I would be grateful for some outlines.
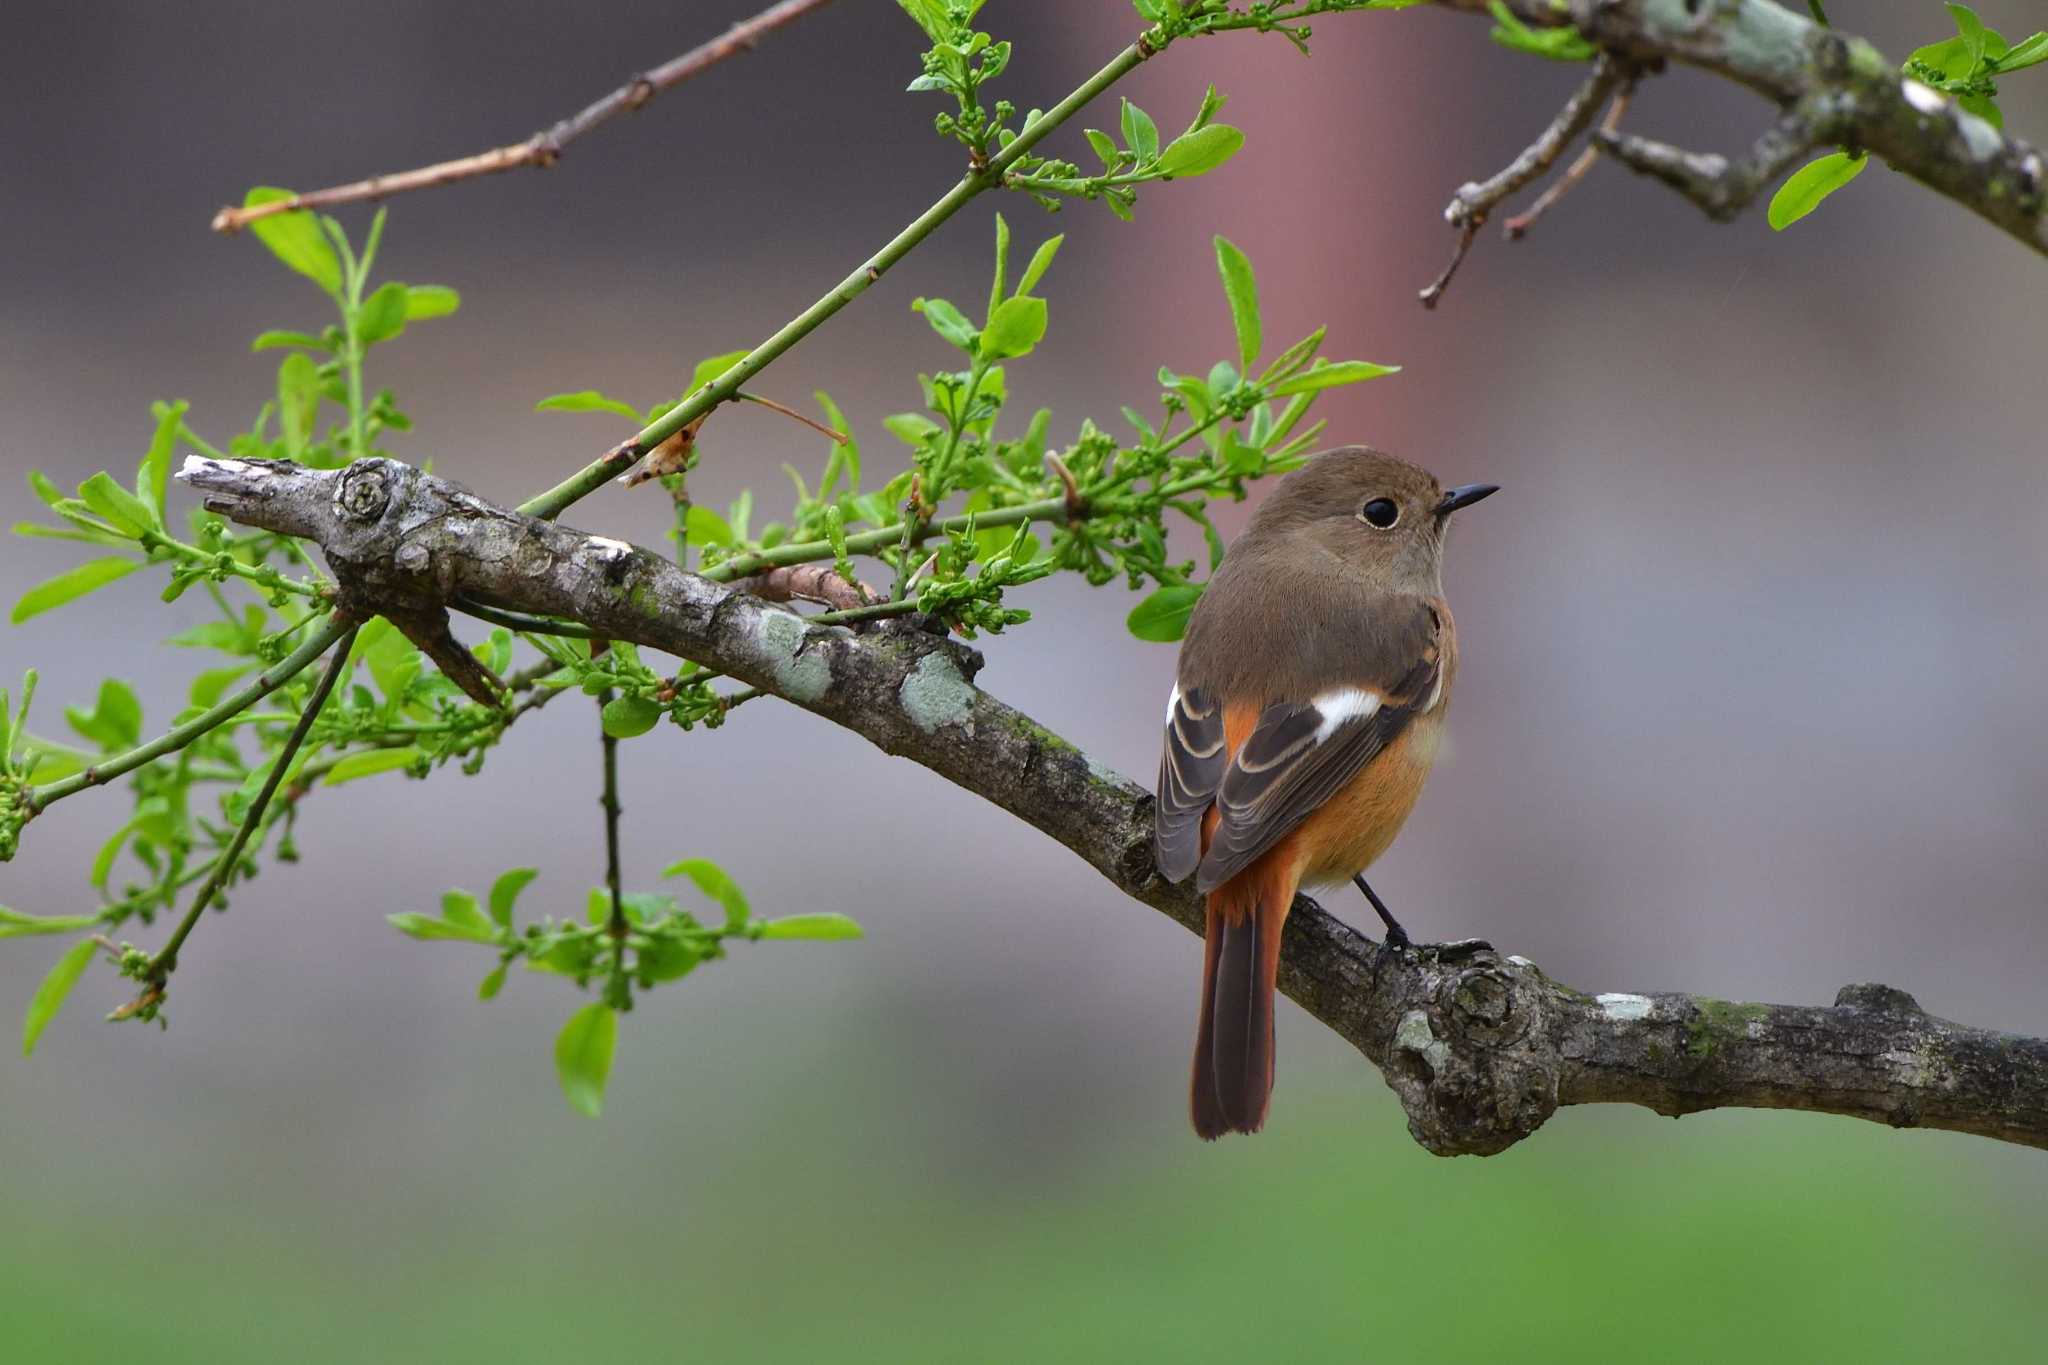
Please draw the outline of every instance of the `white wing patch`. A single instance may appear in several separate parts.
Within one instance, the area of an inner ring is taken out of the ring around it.
[[[1182,694],[1177,683],[1173,688],[1166,709],[1166,723],[1171,725],[1180,702]]]
[[[1351,720],[1369,718],[1380,708],[1382,700],[1378,694],[1351,687],[1341,687],[1321,694],[1311,700],[1320,717],[1320,722],[1314,736],[1315,743],[1319,745],[1328,741],[1340,726]]]

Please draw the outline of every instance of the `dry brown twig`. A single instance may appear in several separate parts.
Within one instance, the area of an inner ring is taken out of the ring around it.
[[[211,222],[214,231],[231,234],[259,219],[295,210],[324,208],[448,184],[523,167],[546,168],[558,160],[569,143],[624,113],[636,111],[658,94],[693,77],[734,55],[751,50],[761,37],[830,2],[826,0],[780,0],[776,4],[659,67],[632,77],[626,83],[576,114],[519,143],[399,173],[384,175],[257,205],[223,207]]]
[[[1610,53],[1601,53],[1592,72],[1540,135],[1504,169],[1484,182],[1468,182],[1457,190],[1444,213],[1445,221],[1460,232],[1460,240],[1446,269],[1418,295],[1425,308],[1435,309],[1494,207],[1545,173],[1569,145],[1587,130],[1595,115],[1624,80],[1624,65]]]
[[[1526,212],[1510,217],[1504,225],[1503,235],[1508,240],[1520,240],[1548,211],[1580,182],[1600,158],[1600,148],[1589,145],[1556,181],[1545,190]],[[1611,101],[1596,135],[1618,136],[1620,122],[1626,115],[1636,87],[1636,74],[1631,72],[1626,75]]]

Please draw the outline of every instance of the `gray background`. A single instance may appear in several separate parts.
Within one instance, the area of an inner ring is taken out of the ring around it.
[[[1145,193],[1137,221],[1002,202],[1022,249],[1061,229],[1048,349],[1010,370],[1014,407],[1053,406],[1055,436],[1154,401],[1158,365],[1200,371],[1232,346],[1207,238],[1222,231],[1252,256],[1275,344],[1329,323],[1329,351],[1407,367],[1324,402],[1332,431],[1507,490],[1463,519],[1447,575],[1465,652],[1451,740],[1418,813],[1373,880],[1420,936],[1483,935],[1576,985],[1824,1003],[1846,981],[1881,978],[1970,1023],[2048,1033],[2040,668],[2048,643],[2042,262],[1964,212],[1879,167],[1793,232],[1709,224],[1678,198],[1605,165],[1524,243],[1484,235],[1440,312],[1413,301],[1452,245],[1439,216],[1452,188],[1503,165],[1560,103],[1579,73],[1498,50],[1472,18],[1417,12],[1322,19],[1309,62],[1277,38],[1228,37],[1172,51],[1121,87],[1171,128],[1217,78],[1250,145],[1224,172]],[[537,1290],[623,1227],[647,1236],[798,1198],[714,1158],[770,1139],[815,1144],[802,1181],[929,1181],[960,1211],[1163,1161],[1254,1181],[1313,1121],[1407,1168],[1396,1107],[1360,1058],[1287,1005],[1272,1133],[1191,1157],[1182,1106],[1200,946],[1033,832],[796,709],[762,700],[716,733],[660,731],[624,749],[628,885],[689,854],[720,859],[765,912],[845,909],[869,927],[863,944],[753,948],[651,998],[627,1020],[606,1120],[578,1120],[557,1097],[547,1047],[573,999],[557,980],[520,978],[489,1008],[471,998],[487,959],[398,937],[381,918],[526,861],[545,868],[527,906],[576,904],[601,872],[594,717],[567,700],[519,726],[480,780],[381,778],[316,796],[301,865],[268,871],[186,951],[167,1033],[97,1026],[118,984],[95,972],[32,1061],[0,1058],[0,1135],[17,1222],[79,1263],[188,1274],[218,1253],[195,1210],[239,1209],[242,1256],[304,1258],[375,1296],[399,1244],[421,1265],[535,1244],[507,1275]],[[751,4],[86,4],[11,6],[0,90],[0,508],[28,513],[22,475],[132,471],[156,396],[191,398],[197,429],[224,440],[270,392],[275,358],[246,354],[256,331],[324,324],[323,300],[255,244],[208,233],[211,212],[255,182],[311,188],[513,141],[754,8]],[[507,502],[549,485],[621,435],[604,417],[533,413],[544,394],[594,385],[644,404],[676,391],[695,360],[766,336],[951,183],[956,158],[931,132],[906,23],[884,0],[845,0],[574,148],[559,166],[396,200],[384,271],[461,290],[463,310],[379,350],[377,370],[419,423],[394,449]],[[1041,619],[988,645],[987,686],[1126,773],[1150,774],[1173,651],[1126,635],[1127,592],[1054,581],[1020,594]],[[823,386],[846,407],[875,467],[896,458],[879,418],[918,405],[914,373],[949,363],[909,300],[984,292],[993,204],[981,200],[757,386],[791,403]],[[138,683],[155,730],[180,703],[195,657],[151,642],[207,613],[193,597],[166,612],[141,574],[79,607],[0,631],[0,678],[42,669],[41,728],[112,672]],[[993,3],[987,16],[1019,49],[1001,92],[1047,104],[1129,39],[1127,6]],[[85,863],[127,804],[105,793],[55,808],[0,875],[0,901],[43,914],[86,907]],[[1826,1119],[1577,1112],[1537,1140],[1688,1158]],[[718,422],[696,488],[716,504],[750,484],[772,514],[785,458],[815,468],[823,443],[755,409]],[[1687,72],[1645,87],[1631,126],[1732,152],[1764,125],[1766,107]],[[1916,1178],[1994,1180],[2008,1208],[2037,1211],[2048,1182],[2037,1156],[1956,1137],[1883,1139],[1916,1146]],[[1938,8],[1833,4],[1837,19],[1898,54],[1941,31]],[[659,545],[665,500],[607,489],[574,510],[576,524]],[[0,599],[69,565],[75,547],[10,539],[0,546]],[[0,1000],[13,1018],[57,948],[34,939],[0,944]],[[2048,129],[2048,80],[2015,79],[2005,102],[2013,128]],[[670,1164],[699,1173],[658,1199],[627,1177]],[[792,1243],[837,1245],[789,1211]]]

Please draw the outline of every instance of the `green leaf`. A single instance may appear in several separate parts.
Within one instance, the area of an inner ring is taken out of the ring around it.
[[[1005,296],[1008,254],[1010,242],[1010,232],[1006,221],[999,211],[995,216],[996,232],[995,260],[992,287],[987,311],[991,317]],[[1019,293],[1028,292],[1020,289]]]
[[[252,341],[250,348],[252,352],[295,347],[301,347],[326,353],[331,350],[323,338],[302,332],[286,330],[265,330]]]
[[[883,418],[884,427],[914,449],[921,448],[929,436],[945,430],[921,413],[900,413]]]
[[[1995,63],[1999,74],[2010,73],[2048,60],[2048,32],[2037,32],[2013,46]]]
[[[363,304],[357,316],[357,333],[359,341],[366,346],[395,337],[405,329],[409,307],[407,285],[395,282],[387,282],[376,290]]]
[[[1811,213],[1827,196],[1844,187],[1861,174],[1868,161],[1867,155],[1852,156],[1839,152],[1817,158],[1790,176],[1774,195],[1766,212],[1769,225],[1775,230],[1782,230]]]
[[[1978,93],[1960,95],[1957,102],[1961,109],[1984,120],[2001,131],[2005,125],[2002,111],[1992,97]]]
[[[138,538],[144,531],[160,529],[158,519],[148,506],[122,486],[106,471],[98,471],[80,486],[80,495],[93,511],[120,530]]]
[[[25,1016],[22,1045],[23,1057],[31,1055],[41,1034],[57,1013],[96,952],[98,946],[92,938],[85,938],[71,946],[45,976],[31,999]]]
[[[721,905],[725,912],[727,929],[736,929],[744,925],[749,917],[750,911],[747,899],[730,876],[718,865],[706,859],[694,858],[680,861],[663,870],[662,877],[685,875],[706,895]]]
[[[1946,6],[1970,55],[1972,69],[1983,59],[1986,43],[1986,29],[1978,15],[1967,5],[1950,2]]]
[[[734,544],[735,538],[727,519],[711,508],[701,504],[693,504],[687,512],[685,522],[686,535],[690,544],[701,546]]]
[[[1241,130],[1227,125],[1211,124],[1175,139],[1162,153],[1157,168],[1162,175],[1182,178],[1199,176],[1219,167],[1236,155],[1246,138]]]
[[[1158,157],[1159,139],[1155,123],[1141,108],[1126,98],[1122,100],[1121,127],[1126,147],[1135,155],[1139,164],[1148,164]]]
[[[1251,265],[1242,251],[1227,239],[1219,235],[1214,240],[1219,271],[1237,335],[1242,372],[1249,374],[1262,346],[1262,328],[1256,284]]]
[[[300,458],[313,437],[317,410],[321,395],[318,368],[306,354],[294,350],[280,364],[277,383],[280,424],[288,457]]]
[[[123,577],[140,567],[140,561],[122,557],[106,557],[85,562],[32,588],[19,599],[11,614],[11,622],[19,624],[37,615],[74,600]]]
[[[434,918],[413,912],[402,912],[386,915],[387,922],[409,936],[422,941],[458,941],[484,943],[496,943],[497,937],[494,930],[483,923],[480,914],[475,925]],[[469,907],[474,910],[473,898]]]
[[[93,927],[100,921],[98,915],[80,915],[41,917],[24,914],[0,905],[0,938],[23,937],[72,932]]]
[[[665,710],[657,703],[649,699],[636,696],[622,696],[613,699],[603,707],[601,715],[603,732],[616,739],[632,738],[646,733],[657,725]]]
[[[809,913],[770,919],[760,926],[758,936],[764,939],[843,940],[863,938],[863,930],[857,922],[846,915],[835,913]]]
[[[39,471],[31,469],[26,476],[32,491],[48,506],[53,508],[64,499],[64,495],[58,487]]]
[[[210,707],[217,703],[229,685],[255,667],[255,662],[246,662],[203,671],[194,678],[188,694],[191,706]]]
[[[1047,306],[1044,299],[1023,295],[1005,300],[991,315],[988,325],[981,335],[981,354],[984,359],[1016,358],[1029,354],[1043,337],[1047,328]]]
[[[1020,279],[1014,293],[1018,295],[1028,295],[1046,274],[1064,240],[1064,235],[1060,233],[1040,244]]]
[[[626,417],[637,425],[641,424],[641,415],[638,409],[590,388],[582,391],[552,395],[536,403],[535,411],[564,411],[568,412],[599,411],[611,412]]]
[[[1504,47],[1552,60],[1571,62],[1590,61],[1597,53],[1597,48],[1570,26],[1531,29],[1512,13],[1501,0],[1489,0],[1488,9],[1497,22],[1490,34],[1491,39]]]
[[[335,764],[324,780],[324,785],[336,785],[369,776],[410,766],[420,756],[417,747],[408,746],[403,748],[366,750],[348,755]]]
[[[1127,619],[1127,626],[1131,634],[1140,640],[1163,643],[1178,641],[1184,635],[1189,617],[1203,590],[1200,584],[1181,584],[1161,587],[1143,600],[1131,611]]]
[[[508,870],[496,879],[489,893],[489,912],[491,919],[507,931],[512,927],[514,906],[519,895],[539,874],[537,868],[524,867]]]
[[[617,1028],[616,1011],[602,1002],[594,1002],[573,1013],[558,1036],[555,1046],[556,1069],[564,1097],[573,1109],[593,1119],[601,1115],[604,1092],[616,1048]]]
[[[951,344],[963,350],[971,350],[976,338],[976,328],[956,307],[944,299],[920,297],[913,302],[913,310],[923,313],[935,332]]]
[[[1269,390],[1271,396],[1280,397],[1357,383],[1399,372],[1401,367],[1358,361],[1329,362],[1319,361],[1308,369],[1278,383]]]
[[[746,348],[710,357],[699,362],[694,368],[688,391],[692,393],[715,381],[729,371],[750,353]]]
[[[491,936],[492,927],[485,917],[475,896],[465,890],[455,889],[444,893],[442,897],[443,920],[469,933]]]
[[[141,705],[132,689],[118,679],[109,678],[102,681],[93,712],[87,713],[75,707],[66,707],[66,719],[75,731],[109,751],[130,748],[139,740],[142,721]]]
[[[925,33],[934,44],[943,41],[951,32],[951,23],[942,0],[898,0],[899,6]]]
[[[342,285],[342,271],[340,262],[313,213],[304,209],[258,219],[249,228],[280,261],[318,284],[331,295],[339,296]],[[244,207],[250,207],[292,198],[292,191],[271,187],[255,187],[245,195]]]
[[[1096,129],[1090,128],[1084,130],[1087,139],[1100,158],[1106,171],[1114,167],[1120,157],[1116,142],[1106,134]]]
[[[152,406],[157,423],[150,445],[138,469],[135,494],[151,509],[154,525],[162,526],[172,456],[183,417],[190,405],[182,400],[174,403],[159,403]]]
[[[457,291],[444,285],[407,286],[406,294],[405,318],[407,322],[427,320],[454,314],[460,306],[460,297]]]
[[[510,962],[502,962],[480,982],[478,989],[478,999],[484,1001],[492,1000],[501,990],[507,978]]]

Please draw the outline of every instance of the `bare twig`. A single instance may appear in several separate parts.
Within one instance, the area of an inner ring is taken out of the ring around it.
[[[377,199],[524,167],[545,168],[558,160],[569,143],[623,113],[639,110],[656,95],[753,46],[763,36],[830,2],[826,0],[781,0],[759,14],[735,25],[724,34],[650,71],[633,76],[625,84],[577,114],[524,141],[466,157],[246,207],[224,206],[211,222],[214,231],[231,234],[257,220],[279,213]]]
[[[1537,138],[1501,172],[1483,182],[1469,182],[1458,189],[1444,212],[1445,221],[1461,233],[1452,261],[1433,283],[1418,295],[1424,306],[1434,310],[1471,247],[1477,233],[1495,206],[1546,172],[1570,143],[1580,136],[1622,80],[1624,68],[1613,56],[1602,52],[1591,74]]]
[[[1600,129],[1593,136],[1594,146],[1639,173],[1651,176],[1674,188],[1717,221],[1730,221],[1817,146],[1831,142],[1835,126],[1826,103],[1815,101],[1798,104],[1760,138],[1748,157],[1734,163],[1717,154],[1692,152],[1655,140]]]
[[[1504,238],[1517,241],[1583,179],[1600,157],[1599,149],[1590,146],[1582,152],[1559,178],[1541,194],[1526,212],[1509,218],[1504,225]],[[1598,131],[1612,134],[1617,132],[1632,100],[1636,82],[1635,74],[1630,72],[1615,93]]]
[[[1940,1127],[2048,1148],[2048,1042],[1955,1024],[1926,1014],[1905,992],[1869,985],[1845,987],[1831,1008],[1752,1004],[1681,994],[1588,996],[1553,982],[1529,962],[1472,942],[1394,950],[1366,939],[1304,898],[1293,907],[1283,940],[1280,987],[1377,1065],[1407,1111],[1412,1135],[1432,1153],[1496,1153],[1531,1134],[1562,1105],[1627,1101],[1673,1115],[1726,1106],[1809,1109],[1903,1126]],[[815,623],[677,567],[661,556],[488,505],[437,478],[376,458],[309,476],[282,462],[189,463],[186,475],[233,519],[318,540],[344,586],[360,598],[434,590],[488,598],[524,612],[578,620],[607,636],[678,655],[748,685],[732,702],[765,690],[852,731],[1032,824],[1088,862],[1117,888],[1199,932],[1204,912],[1192,889],[1163,882],[1152,860],[1153,796],[973,684],[980,655],[923,629],[860,634]],[[370,512],[343,486],[372,476],[392,492]]]
[[[1811,20],[1772,0],[1716,0],[1710,5],[1668,3],[1664,0],[1499,0],[1521,21],[1542,28],[1568,23],[1596,47],[1644,68],[1677,62],[1742,85],[1794,114],[1792,124],[1776,127],[1741,165],[1611,133],[1596,133],[1592,142],[1639,170],[1660,177],[1717,217],[1730,217],[1757,198],[1769,179],[1763,171],[1788,165],[1794,146],[1842,145],[1860,149],[1969,209],[2037,252],[2048,254],[2048,163],[2041,151],[1962,108],[1958,100],[1901,75],[1897,65],[1865,40]],[[1436,0],[1443,6],[1485,15],[1490,0]]]

